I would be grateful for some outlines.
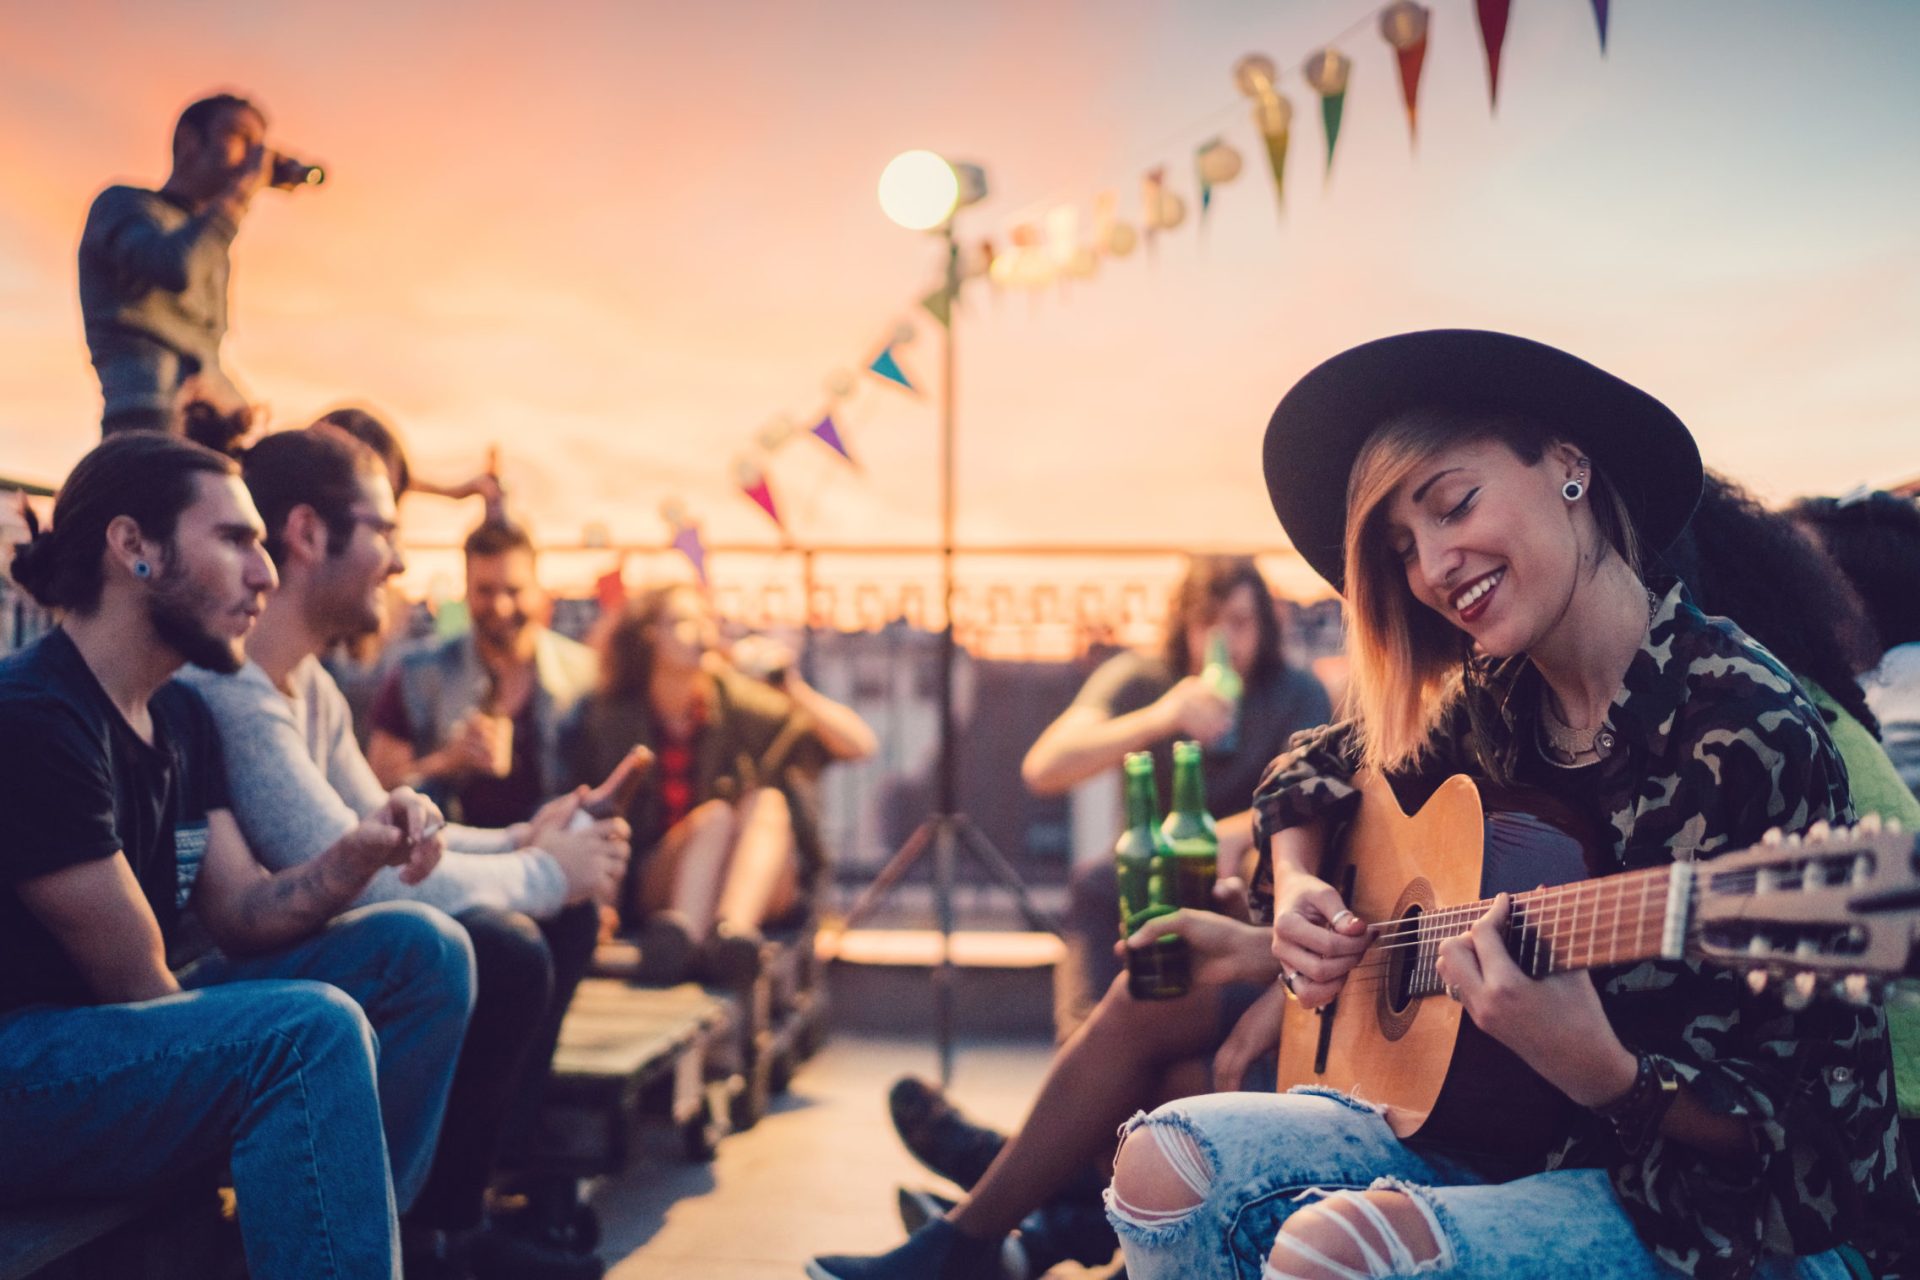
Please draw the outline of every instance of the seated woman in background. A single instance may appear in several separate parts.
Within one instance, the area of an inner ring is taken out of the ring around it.
[[[1913,499],[1878,490],[1835,498],[1802,499],[1791,506],[1787,514],[1813,532],[1859,594],[1872,628],[1872,653],[1865,659],[1861,680],[1868,704],[1879,721],[1886,749],[1908,789],[1920,795],[1920,508]]]
[[[1920,830],[1920,799],[1907,789],[1879,738],[1880,728],[1854,673],[1871,669],[1881,660],[1862,602],[1822,546],[1787,515],[1768,510],[1735,482],[1708,470],[1701,502],[1686,532],[1667,558],[1704,613],[1727,617],[1775,656],[1800,682],[1825,721],[1846,770],[1855,813],[1898,822],[1910,830]],[[1887,1014],[1895,1068],[1895,1090],[1903,1117],[1920,1117],[1920,1005],[1909,994],[1889,1000]],[[1920,603],[1920,562],[1918,558],[1908,606]],[[1914,644],[1916,673],[1920,677],[1920,644]]]
[[[622,927],[639,935],[643,981],[671,984],[695,972],[722,982],[738,982],[757,965],[760,928],[795,914],[825,862],[812,812],[811,782],[830,760],[864,760],[876,750],[875,734],[857,713],[815,691],[788,665],[759,680],[741,673],[722,653],[716,625],[699,590],[677,584],[646,592],[602,625],[600,687],[578,705],[559,731],[565,783],[604,777],[635,743],[650,747],[658,762],[627,812],[636,852],[619,905]]]

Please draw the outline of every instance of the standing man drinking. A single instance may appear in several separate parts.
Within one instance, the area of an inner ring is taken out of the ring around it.
[[[171,175],[157,191],[130,185],[111,185],[94,198],[79,247],[79,292],[86,339],[103,392],[103,434],[138,428],[180,432],[191,420],[201,441],[223,448],[249,428],[253,411],[220,366],[220,348],[228,327],[229,249],[257,191],[274,183],[276,154],[265,145],[267,121],[259,106],[225,92],[196,101],[184,110],[173,130]]]

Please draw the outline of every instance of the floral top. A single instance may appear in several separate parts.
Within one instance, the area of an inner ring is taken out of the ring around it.
[[[1594,973],[1608,1017],[1629,1048],[1662,1057],[1706,1108],[1747,1122],[1755,1154],[1719,1157],[1662,1137],[1630,1157],[1601,1119],[1583,1111],[1547,1167],[1604,1167],[1643,1240],[1665,1261],[1691,1276],[1748,1277],[1764,1253],[1807,1255],[1851,1242],[1883,1277],[1912,1267],[1920,1210],[1912,1163],[1901,1154],[1884,1012],[1826,999],[1789,1012],[1772,992],[1755,997],[1740,974],[1687,961],[1653,961]],[[1708,619],[1677,585],[1657,604],[1648,634],[1607,714],[1608,754],[1585,798],[1620,870],[1713,856],[1757,843],[1769,828],[1800,831],[1815,822],[1852,819],[1846,775],[1818,713],[1777,660],[1724,619]],[[1457,712],[1436,736],[1418,768],[1390,779],[1403,794],[1423,793],[1454,772],[1510,783],[1522,772],[1521,750],[1533,751],[1540,678],[1523,657],[1475,666]],[[1359,759],[1351,722],[1297,734],[1288,753],[1272,762],[1254,800],[1260,863],[1252,892],[1257,919],[1272,913],[1271,833],[1318,818],[1350,818],[1358,794],[1351,783]]]

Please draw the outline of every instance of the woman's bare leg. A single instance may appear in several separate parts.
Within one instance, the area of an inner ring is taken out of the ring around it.
[[[1091,1161],[1112,1159],[1117,1127],[1137,1110],[1155,1105],[1169,1065],[1212,1054],[1220,1040],[1220,988],[1201,986],[1182,999],[1136,1002],[1127,993],[1124,972],[1055,1056],[1023,1128],[1013,1135],[979,1182],[948,1216],[963,1233],[978,1237],[998,1236],[1014,1229],[1025,1216],[1048,1201]]]
[[[739,832],[719,896],[716,916],[719,923],[755,931],[767,920],[791,910],[798,893],[798,861],[790,807],[784,793],[774,787],[759,787],[742,801],[737,811]]]
[[[733,806],[718,800],[699,805],[671,829],[648,859],[638,882],[640,917],[669,908],[684,917],[693,940],[703,938],[712,928],[715,907],[737,824]]]

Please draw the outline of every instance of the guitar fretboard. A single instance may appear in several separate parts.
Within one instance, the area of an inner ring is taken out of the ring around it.
[[[1535,977],[1573,970],[1626,964],[1661,955],[1667,942],[1666,928],[1673,867],[1658,867],[1512,894],[1507,947],[1523,971]],[[1410,948],[1406,988],[1410,996],[1436,995],[1445,988],[1435,967],[1441,943],[1468,932],[1492,906],[1491,899],[1431,911],[1385,926],[1375,944],[1389,953]]]

